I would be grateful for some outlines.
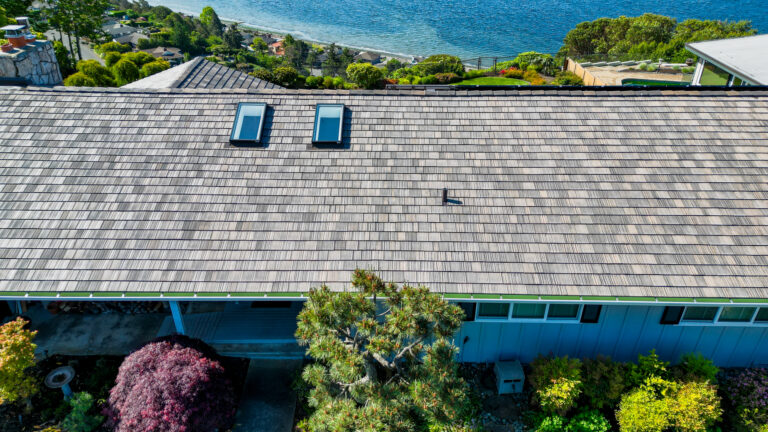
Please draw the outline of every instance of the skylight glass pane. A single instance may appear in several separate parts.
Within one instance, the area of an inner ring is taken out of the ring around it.
[[[510,304],[506,303],[480,303],[479,306],[478,315],[481,317],[490,317],[505,318],[508,316]]]
[[[342,126],[344,107],[343,105],[317,105],[314,129],[313,141],[319,143],[341,143]]]
[[[750,322],[755,312],[756,308],[752,307],[724,307],[717,321],[730,322]]]
[[[514,306],[512,318],[532,319],[539,319],[544,318],[546,308],[546,304],[538,303],[516,303]]]
[[[233,127],[231,138],[232,141],[241,141],[260,142],[261,138],[266,108],[266,104],[256,103],[240,103]]]
[[[709,322],[713,321],[718,309],[717,307],[686,307],[682,320],[685,321],[700,321]]]
[[[550,304],[547,317],[550,319],[576,319],[578,316],[579,308],[579,304]]]

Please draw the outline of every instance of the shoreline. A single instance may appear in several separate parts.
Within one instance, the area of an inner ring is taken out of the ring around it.
[[[413,63],[416,57],[427,57],[413,54],[395,53],[373,48],[356,46],[342,43],[318,40],[306,37],[306,35],[299,37],[286,30],[277,29],[221,16],[220,19],[223,24],[237,23],[240,29],[283,36],[290,34],[296,39],[312,44],[328,47],[333,43],[337,46],[343,48],[347,48],[361,52],[369,52],[378,54],[384,57],[397,59],[407,64]],[[179,9],[168,8],[179,13],[199,18],[200,12],[195,13],[188,10]],[[169,6],[161,5],[167,7]]]

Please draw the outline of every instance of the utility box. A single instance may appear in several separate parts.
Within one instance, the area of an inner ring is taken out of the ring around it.
[[[497,379],[497,384],[498,394],[507,394],[520,393],[523,391],[524,381],[525,380],[524,373],[521,363],[518,361],[503,361],[495,363],[494,371]]]

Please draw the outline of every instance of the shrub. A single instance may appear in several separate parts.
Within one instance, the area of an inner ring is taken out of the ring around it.
[[[332,88],[341,89],[345,88],[345,80],[341,77],[334,77],[332,81],[332,87],[329,88]]]
[[[722,389],[727,403],[737,418],[733,420],[749,431],[761,431],[760,426],[768,424],[768,369],[744,369],[728,371],[724,376]]]
[[[90,432],[97,428],[103,421],[104,417],[102,416],[87,414],[94,404],[94,400],[92,395],[86,392],[79,392],[74,394],[68,402],[72,409],[70,413],[65,417],[60,426],[65,430],[69,432]]]
[[[91,78],[81,72],[77,72],[64,79],[63,83],[65,86],[88,87],[97,87],[96,82]]]
[[[107,67],[111,67],[116,63],[122,58],[122,54],[118,52],[114,51],[111,51],[104,54],[104,58],[105,64]]]
[[[290,88],[295,85],[299,75],[296,69],[290,66],[277,67],[273,72],[275,82],[282,86]]]
[[[146,64],[154,62],[158,60],[155,57],[148,53],[139,51],[140,52],[134,52],[123,54],[122,58],[130,61],[136,65],[137,67],[141,67]]]
[[[708,382],[713,384],[717,384],[717,375],[720,369],[716,367],[713,362],[699,353],[689,353],[681,356],[680,362],[674,368],[675,375],[682,381],[693,381]]]
[[[658,66],[655,64],[649,64],[647,67],[647,71],[650,72],[654,72],[658,70]]]
[[[611,426],[609,422],[599,411],[594,410],[590,411],[585,411],[578,414],[571,419],[565,431],[568,432],[608,432]]]
[[[126,53],[131,51],[131,46],[126,44],[122,44],[112,41],[114,42],[108,42],[101,45],[96,46],[95,50],[100,53],[115,52],[122,53]]]
[[[140,77],[144,78],[155,74],[161,72],[170,68],[169,62],[162,60],[157,60],[146,64],[141,67],[140,72]]]
[[[258,68],[249,74],[253,76],[264,81],[272,82],[274,83],[275,82],[275,78],[273,73],[272,72],[268,70],[263,68]]]
[[[638,69],[642,71],[646,71],[648,68],[648,63],[641,63],[637,66],[637,70]]]
[[[34,352],[37,346],[32,342],[37,332],[24,329],[28,322],[21,317],[0,326],[0,404],[29,398],[38,391],[37,383],[35,379],[27,374],[26,370],[35,365]]]
[[[673,423],[674,427],[681,432],[705,432],[719,419],[722,412],[720,408],[720,399],[717,394],[715,387],[707,382],[690,382],[682,385],[675,395],[671,404]]]
[[[648,378],[655,377],[666,379],[668,378],[668,372],[667,368],[670,363],[661,361],[655,351],[656,350],[651,350],[647,356],[639,355],[637,364],[631,364],[629,368],[629,384],[634,387],[641,386],[646,382]]]
[[[555,79],[551,84],[558,85],[575,86],[579,86],[583,85],[583,81],[581,77],[569,71],[558,72]]]
[[[203,431],[224,430],[231,426],[235,412],[235,399],[233,387],[214,350],[201,341],[183,336],[173,336],[154,340],[128,356],[120,367],[115,386],[111,390],[105,412],[108,416],[107,426],[118,432],[142,430],[167,431]]]
[[[582,364],[581,373],[583,383],[582,392],[583,399],[588,406],[595,409],[602,409],[608,407],[615,407],[627,387],[626,377],[627,367],[625,364],[613,361],[607,357],[599,356],[595,359],[585,359]]]
[[[530,69],[523,74],[523,79],[527,81],[532,85],[544,85],[545,81],[537,71]]]
[[[454,73],[440,73],[433,76],[440,84],[448,84],[460,81],[461,77]],[[424,83],[424,80],[421,81]]]
[[[106,87],[115,87],[115,81],[111,71],[103,66],[96,60],[82,60],[77,63],[77,70],[92,80],[95,85],[93,86]]]
[[[555,74],[557,70],[556,62],[550,54],[540,53],[533,51],[521,53],[513,60],[499,64],[498,66],[503,68],[512,67],[518,68],[522,70],[526,70],[532,67],[535,70],[550,76]]]
[[[552,415],[550,416],[542,417],[535,426],[533,430],[536,432],[562,432],[566,430],[567,420],[563,416],[557,415]]]
[[[322,88],[329,89],[335,88],[334,87],[334,78],[330,76],[324,76],[323,79],[322,84]]]
[[[112,68],[113,73],[119,86],[135,81],[140,78],[140,71],[136,64],[127,59],[123,58],[115,64]]]
[[[420,83],[426,85],[438,84],[439,83],[438,79],[436,75],[428,75],[428,76],[420,78]]]
[[[467,80],[481,77],[485,76],[485,71],[483,70],[469,70],[471,71],[466,71],[464,75],[464,79],[468,79]]]
[[[616,415],[622,432],[662,432],[672,425],[670,400],[667,396],[675,391],[675,383],[664,380],[658,377],[652,377],[647,379],[645,383],[635,390],[623,396]]]
[[[534,398],[545,412],[563,415],[574,406],[581,391],[581,362],[577,359],[570,359],[566,356],[551,358],[539,356],[531,365],[532,369],[530,377],[531,383],[534,389]]]
[[[695,72],[695,67],[693,66],[689,66],[691,67],[683,67],[681,70],[682,73],[687,74],[691,74]]]
[[[322,84],[323,82],[323,77],[310,76],[306,78],[305,83],[305,87],[311,89],[315,89],[319,88]]]
[[[428,75],[432,75],[440,73],[453,73],[459,75],[463,75],[464,71],[464,67],[459,58],[445,54],[440,54],[436,55],[433,55],[427,58],[422,62],[416,65],[411,68],[414,74],[423,77]]]
[[[346,72],[347,77],[353,82],[366,89],[373,89],[381,86],[381,82],[384,77],[384,73],[383,70],[369,63],[353,63],[348,65]]]
[[[516,68],[510,68],[508,69],[502,70],[502,75],[507,78],[516,79],[523,79],[525,73],[521,70]]]

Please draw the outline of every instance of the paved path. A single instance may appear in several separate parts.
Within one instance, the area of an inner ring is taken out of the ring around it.
[[[86,43],[81,40],[80,44],[81,50],[82,55],[84,60],[97,60],[104,65],[104,62],[92,48]],[[47,39],[52,41],[59,40],[59,32],[54,30],[50,30],[45,33]],[[65,33],[63,39],[63,43],[65,47],[69,50],[69,42]],[[73,48],[74,49],[75,40],[73,36],[72,40]]]
[[[251,359],[238,412],[236,418],[235,432],[290,432],[292,428],[297,396],[291,388],[291,383],[302,364],[302,360],[275,360]]]

